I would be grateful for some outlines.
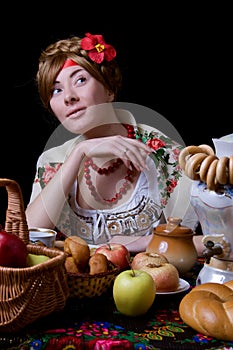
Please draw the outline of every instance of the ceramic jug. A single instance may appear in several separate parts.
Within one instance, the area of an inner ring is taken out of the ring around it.
[[[169,217],[167,223],[158,225],[154,230],[152,238],[147,247],[146,251],[164,255],[170,263],[172,263],[178,270],[180,275],[182,275],[190,270],[194,265],[196,261],[197,257],[197,252],[194,245],[193,241],[193,237],[194,233],[189,227],[181,225],[181,218]]]

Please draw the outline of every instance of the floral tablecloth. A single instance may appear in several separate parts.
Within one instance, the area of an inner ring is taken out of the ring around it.
[[[146,315],[134,318],[123,316],[116,310],[110,289],[110,291],[101,297],[81,300],[68,299],[65,309],[60,312],[52,314],[44,318],[37,321],[18,334],[0,334],[0,349],[29,350],[40,350],[44,349],[49,350],[104,349],[108,350],[117,349],[153,349],[157,350],[172,349],[177,350],[226,349],[233,350],[233,342],[221,341],[198,333],[183,323],[179,315],[178,308],[181,299],[187,291],[182,293],[169,295],[157,295],[153,305]],[[183,277],[190,283],[191,287],[195,285],[195,280],[203,264],[203,260],[199,259],[192,270]]]

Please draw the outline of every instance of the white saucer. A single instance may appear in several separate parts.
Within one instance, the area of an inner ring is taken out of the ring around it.
[[[157,295],[168,295],[180,293],[185,291],[189,289],[190,287],[190,285],[186,280],[179,278],[179,286],[175,291],[167,292],[156,292]]]

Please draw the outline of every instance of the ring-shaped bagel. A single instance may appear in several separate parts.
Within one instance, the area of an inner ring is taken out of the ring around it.
[[[215,159],[210,165],[208,170],[206,180],[207,188],[210,190],[216,190],[216,184],[217,186],[216,179],[216,169],[218,161],[218,159]]]
[[[179,155],[179,164],[183,171],[184,169],[185,171],[186,162],[190,157],[197,153],[201,153],[202,151],[202,149],[200,147],[192,145],[193,146],[188,146],[181,150],[180,154]]]
[[[227,157],[220,157],[218,163],[217,162],[216,173],[216,180],[220,185],[224,185],[228,183],[229,178],[228,174],[229,158]]]
[[[212,147],[206,144],[202,144],[197,147],[200,147],[202,150],[202,152],[207,153],[209,155],[214,155],[215,153]]]
[[[187,160],[185,168],[185,174],[190,178],[193,180],[199,180],[200,178],[199,174],[200,166],[202,162],[207,156],[207,154],[203,153],[198,153],[194,155]]]
[[[213,160],[217,159],[218,158],[214,155],[208,155],[202,162],[200,168],[199,175],[200,173],[200,180],[204,182],[206,182],[207,173],[210,165],[211,164]]]

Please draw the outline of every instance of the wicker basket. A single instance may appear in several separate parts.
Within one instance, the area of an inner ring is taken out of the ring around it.
[[[109,271],[104,273],[100,273],[93,275],[86,273],[78,273],[74,274],[68,273],[68,279],[67,279],[70,292],[69,293],[69,297],[74,297],[82,299],[86,297],[90,298],[100,296],[110,288],[113,284],[116,275],[120,272],[120,268],[116,267],[111,263],[109,263]]]
[[[27,245],[28,253],[39,255],[45,255],[51,258],[45,262],[31,267],[21,268],[16,268],[0,267],[0,332],[10,333],[19,331],[37,319],[45,316],[54,311],[60,310],[64,307],[69,294],[69,290],[64,266],[65,256],[64,252],[52,248],[48,248],[43,246],[30,244],[29,239],[29,233],[24,208],[22,193],[18,183],[13,180],[0,178],[0,187],[5,186],[8,194],[8,207],[6,213],[5,231],[18,235]]]

